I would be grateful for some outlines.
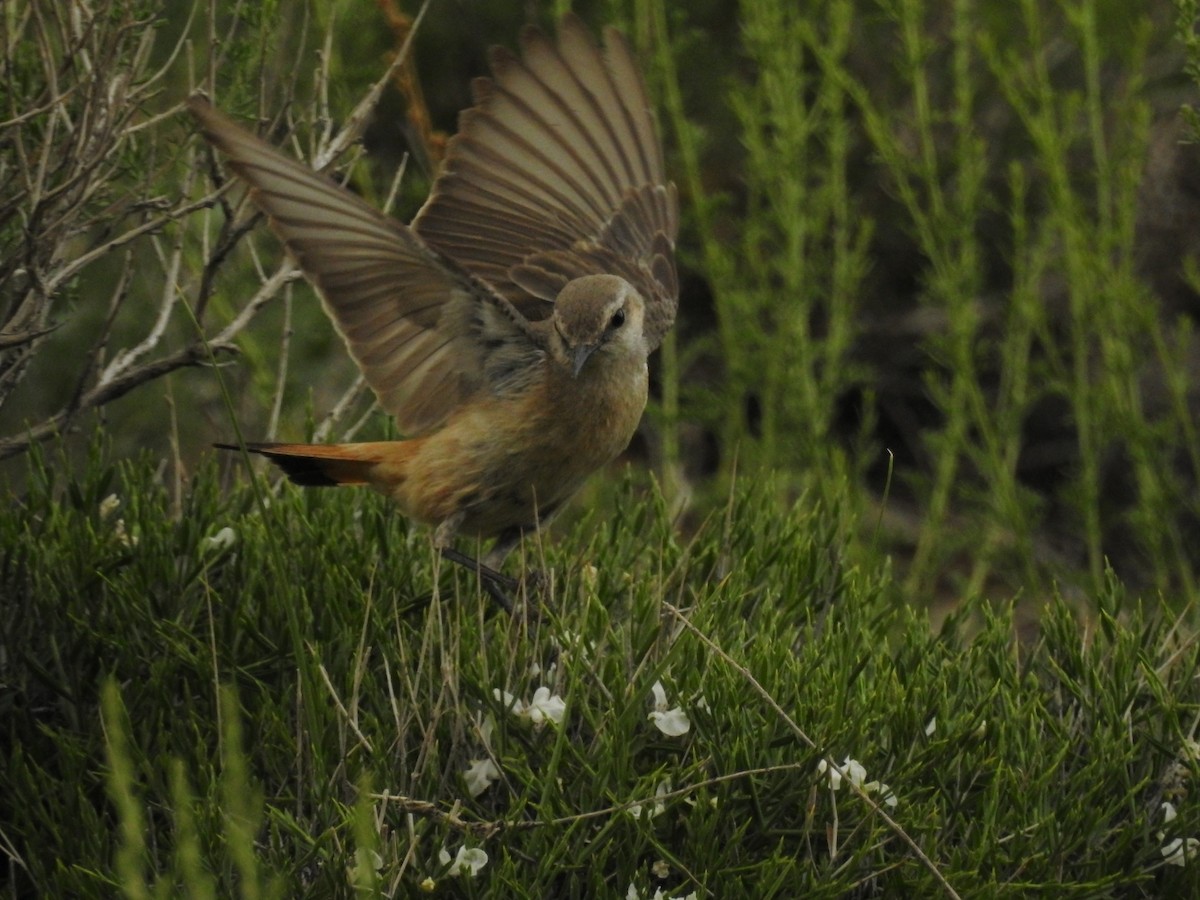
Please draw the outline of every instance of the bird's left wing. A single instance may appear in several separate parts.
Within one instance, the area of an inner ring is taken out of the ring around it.
[[[402,431],[415,435],[435,428],[478,387],[483,380],[488,347],[499,335],[508,346],[509,355],[536,357],[542,339],[515,308],[481,281],[435,251],[410,229],[384,215],[329,178],[288,157],[233,122],[203,98],[195,95],[187,104],[208,138],[227,158],[232,169],[248,183],[254,201],[321,296],[326,309],[383,408],[395,416]]]
[[[492,77],[474,81],[475,106],[461,115],[459,133],[450,141],[442,171],[412,227],[428,243],[452,258],[511,301],[529,320],[547,317],[558,293],[568,280],[590,274],[619,274],[636,287],[646,302],[646,338],[651,348],[657,346],[675,318],[678,288],[673,253],[678,221],[676,192],[667,181],[650,106],[632,48],[618,30],[605,29],[605,49],[599,49],[579,17],[568,13],[560,23],[556,42],[534,27],[521,32],[521,58],[497,47],[491,52]]]

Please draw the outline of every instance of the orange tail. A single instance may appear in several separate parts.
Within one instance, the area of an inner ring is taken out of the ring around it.
[[[388,463],[390,481],[395,479],[395,463],[401,462],[408,454],[407,442],[378,442],[354,444],[297,444],[264,442],[246,444],[246,450],[266,457],[278,466],[293,483],[305,486],[327,486],[372,484],[380,482],[382,473],[377,471],[381,464]],[[219,449],[238,450],[238,445],[214,444]]]

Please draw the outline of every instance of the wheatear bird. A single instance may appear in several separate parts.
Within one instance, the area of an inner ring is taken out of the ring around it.
[[[620,32],[607,28],[602,52],[579,19],[570,14],[560,22],[557,43],[533,27],[521,32],[521,59],[498,47],[491,51],[492,78],[473,82],[475,106],[463,113],[430,196],[410,227],[386,217],[326,177],[280,153],[195,96],[188,105],[207,136],[250,187],[250,195],[312,283],[383,408],[394,415],[406,441],[322,445],[275,443],[248,444],[301,485],[367,484],[393,498],[408,517],[435,527],[434,544],[446,557],[478,569],[493,596],[504,602],[496,584],[514,584],[495,570],[523,535],[547,521],[595,471],[619,455],[635,433],[647,399],[647,358],[674,322],[678,283],[673,258],[678,215],[675,189],[665,180],[661,148],[633,52]],[[484,566],[452,549],[455,534],[497,539]]]

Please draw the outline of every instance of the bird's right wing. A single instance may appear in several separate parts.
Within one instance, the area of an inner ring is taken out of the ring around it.
[[[387,217],[329,178],[286,156],[230,120],[203,98],[195,95],[187,104],[209,140],[226,156],[232,169],[250,185],[252,198],[320,294],[327,311],[384,409],[394,415],[403,433],[419,434],[437,427],[484,379],[489,344],[503,343],[509,358],[536,360],[541,339],[514,307],[478,279],[437,253],[407,227]]]

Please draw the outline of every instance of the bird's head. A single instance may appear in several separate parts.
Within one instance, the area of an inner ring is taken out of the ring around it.
[[[563,361],[571,367],[573,375],[577,377],[590,357],[596,352],[647,356],[643,333],[645,302],[631,284],[619,276],[603,274],[583,276],[567,283],[560,292],[555,302],[553,318],[554,329],[562,345]]]

